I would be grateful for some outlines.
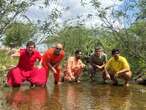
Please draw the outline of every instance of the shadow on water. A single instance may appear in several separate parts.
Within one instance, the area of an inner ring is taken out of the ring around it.
[[[23,87],[19,89],[15,89],[11,90],[9,89],[5,90],[5,89],[2,90],[0,95],[2,100],[0,100],[3,104],[0,109],[5,110],[146,110],[146,89],[144,86],[134,85],[129,86],[131,87],[114,86],[102,84],[83,82],[79,84],[73,83],[65,83],[61,85],[58,86],[50,85],[49,84],[47,88],[41,88],[37,87],[31,89]]]

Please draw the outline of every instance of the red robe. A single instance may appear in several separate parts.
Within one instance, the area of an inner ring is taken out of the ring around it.
[[[64,57],[64,53],[65,55],[64,50],[61,50],[59,55],[58,56],[54,55],[54,52],[56,48],[49,48],[45,54],[43,55],[42,60],[42,64],[46,71],[48,73],[49,71],[50,69],[48,65],[49,62],[52,66],[56,64],[57,64],[55,67],[55,68],[57,72],[58,73],[54,74],[55,81],[58,82],[60,78],[61,69],[60,64],[60,63]],[[48,77],[48,75],[47,73],[47,77]]]
[[[45,81],[46,77],[45,73],[39,73],[38,69],[39,71],[39,69],[34,66],[35,63],[37,59],[40,60],[41,60],[41,56],[39,52],[35,50],[32,55],[29,55],[27,51],[25,50],[27,49],[20,49],[20,55],[18,65],[10,70],[8,73],[7,78],[7,82],[9,86],[19,86],[26,80],[30,82],[32,84],[37,84],[39,85],[44,84],[44,79]]]

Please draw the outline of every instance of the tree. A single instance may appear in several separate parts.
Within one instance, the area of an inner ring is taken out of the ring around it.
[[[55,36],[49,37],[48,42],[47,44],[51,45],[49,44],[56,42],[62,42],[60,43],[64,44],[65,52],[66,52],[66,56],[68,56],[74,54],[75,49],[81,49],[84,55],[89,55],[93,51],[95,46],[96,46],[96,44],[100,45],[100,43],[98,39],[94,36],[93,35],[92,30],[84,27],[82,26],[73,26],[75,27],[69,26],[71,27],[66,27],[56,34]]]
[[[34,26],[31,24],[27,24],[16,22],[15,22],[10,25],[9,26],[6,31],[6,37],[4,39],[4,45],[8,46],[12,48],[20,46],[31,38],[32,38],[36,30]]]
[[[45,7],[49,7],[51,2],[55,3],[54,4],[59,0],[40,0],[42,1],[36,0],[0,0],[0,36],[1,38],[2,34],[4,34],[8,26],[15,21],[16,21],[16,18],[22,16],[28,18],[26,19],[30,19],[25,15],[25,13],[29,8],[30,7],[35,5],[36,7],[38,3],[42,3],[40,4]],[[56,11],[53,11],[56,9],[57,10],[56,8],[54,9],[53,10],[52,15],[54,14],[55,17],[56,15],[55,16],[56,12]],[[41,9],[43,7],[37,6]],[[53,17],[51,18],[49,19],[51,19],[55,18]]]
[[[36,0],[28,0],[30,1],[26,0],[0,0],[0,37],[2,37],[2,36],[5,32],[8,26],[15,21],[16,17],[17,17],[24,14],[24,13],[28,8],[28,7],[32,6],[35,1],[38,1]]]
[[[99,5],[97,0],[91,0],[94,7],[97,11],[97,15],[100,19],[102,22],[102,26],[105,31],[106,29],[106,35],[108,32],[109,36],[105,36],[104,32],[103,34],[101,33],[104,37],[100,41],[106,45],[107,43],[111,45],[114,48],[119,48],[122,50],[122,54],[127,57],[131,65],[133,70],[135,71],[140,68],[144,66],[146,66],[145,58],[146,54],[146,49],[144,48],[146,43],[145,42],[145,34],[146,20],[145,22],[146,13],[145,15],[146,9],[146,4],[145,0],[123,0],[123,2],[119,5],[115,5],[108,7],[104,7],[104,8]],[[115,26],[115,23],[119,24],[117,25],[119,26]]]

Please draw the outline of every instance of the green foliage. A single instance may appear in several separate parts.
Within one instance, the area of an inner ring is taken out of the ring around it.
[[[60,31],[57,35],[50,38],[49,36],[48,43],[49,41],[48,45],[49,44],[53,42],[62,42],[60,43],[64,44],[65,52],[66,52],[66,56],[73,55],[76,48],[77,49],[81,49],[82,51],[85,55],[89,55],[92,51],[94,49],[95,45],[99,43],[99,40],[93,36],[92,30],[90,30],[84,27],[78,26],[74,27],[66,27]]]
[[[99,0],[91,0],[92,5],[96,8],[99,8],[101,4],[100,4]]]
[[[139,14],[138,18],[143,19],[145,19],[146,17],[146,1],[144,0],[138,0],[138,5],[139,11],[140,9],[138,16]]]
[[[10,24],[14,21],[16,20],[14,19],[22,13],[26,11],[28,7],[32,5],[33,2],[36,2],[33,0],[28,1],[22,0],[0,0],[0,38],[1,36],[1,35],[5,33],[5,31],[9,25]]]
[[[120,48],[123,56],[126,56],[131,65],[132,69],[134,71],[141,67],[146,66],[146,48],[145,50],[146,44],[146,31],[145,33],[146,27],[146,0],[118,0],[123,1],[121,7],[115,4],[112,6],[106,7],[102,7],[99,0],[93,0],[87,1],[80,0],[85,5],[92,5],[97,12],[95,16],[98,16],[102,22],[102,28],[92,29],[85,28],[85,27],[78,24],[80,26],[65,26],[61,29],[57,19],[62,16],[61,11],[57,8],[51,10],[46,21],[40,23],[40,32],[45,34],[44,35],[49,35],[48,40],[49,45],[55,42],[60,42],[64,44],[66,55],[67,58],[70,55],[74,54],[75,49],[80,48],[83,52],[83,54],[87,56],[93,51],[95,46],[99,45],[103,47],[106,53],[110,56],[111,49],[116,48]],[[4,44],[10,47],[20,46],[32,37],[36,29],[31,24],[27,24],[14,22],[16,17],[21,13],[26,11],[28,7],[32,5],[36,0],[32,0],[28,1],[22,0],[18,2],[18,0],[0,0],[0,34],[1,36],[4,32],[6,36],[4,40]],[[56,0],[44,0],[46,6],[52,2],[50,1],[58,1]],[[114,25],[117,21],[120,25],[121,23],[121,27],[117,29]],[[94,16],[94,14],[88,14],[90,19],[90,16]],[[78,21],[82,19],[80,16]],[[61,30],[57,33],[55,32]]]
[[[0,49],[0,84],[1,86],[6,84],[6,77],[8,72],[10,68],[14,67],[18,61],[18,60],[19,59],[10,57],[9,52],[12,50],[4,49]]]
[[[146,66],[146,60],[145,62],[146,56],[146,49],[143,47],[146,47],[146,36],[145,38],[146,34],[145,30],[146,28],[146,21],[138,21],[140,22],[136,22],[132,25],[131,26],[128,30],[129,36],[130,36],[128,40],[128,45],[129,43],[128,47],[130,48],[129,51],[130,49],[129,54],[131,56],[133,56],[133,59],[138,60],[136,64],[137,65],[141,67]]]
[[[48,42],[49,46],[52,43],[59,42],[63,43],[65,48],[66,56],[67,57],[74,54],[75,49],[80,48],[85,56],[86,56],[90,55],[96,45],[99,45],[103,47],[105,51],[108,55],[108,57],[111,57],[111,51],[113,48],[117,48],[121,49],[121,55],[125,56],[129,62],[133,71],[135,71],[140,68],[144,66],[145,66],[146,62],[145,60],[146,58],[146,49],[144,48],[146,45],[145,40],[146,42],[145,33],[146,32],[141,32],[142,30],[141,31],[142,28],[145,29],[145,24],[144,22],[140,22],[132,25],[132,26],[125,30],[122,29],[118,32],[112,32],[103,28],[92,29],[88,29],[82,26],[70,27],[66,27],[59,32],[56,36],[49,37]]]
[[[1,71],[6,71],[11,65],[15,65],[18,61],[18,59],[13,58],[8,55],[8,50],[0,50],[0,71],[3,72]]]
[[[145,33],[146,27],[146,20],[145,22],[146,14],[146,1],[144,0],[131,0],[133,1],[125,0],[123,1],[121,6],[115,5],[109,8],[107,7],[104,8],[106,9],[102,9],[102,7],[96,5],[97,0],[93,0],[92,5],[93,3],[93,7],[97,10],[97,16],[102,20],[103,24],[103,30],[106,30],[104,31],[100,30],[101,36],[99,40],[109,55],[111,49],[114,48],[120,48],[123,56],[127,57],[128,60],[134,72],[138,70],[138,69],[142,67],[146,67],[146,60],[145,62],[146,56],[146,49],[143,47],[146,47],[146,31]],[[114,24],[115,21],[122,25],[121,26],[120,28],[115,27]],[[112,11],[113,12],[109,13],[111,11],[108,11],[112,9]],[[118,0],[121,1],[123,0]]]
[[[16,23],[11,24],[6,31],[6,36],[4,40],[4,45],[8,46],[12,48],[20,46],[31,38],[32,38],[36,30],[34,26],[32,24],[28,24],[18,23],[14,22]]]

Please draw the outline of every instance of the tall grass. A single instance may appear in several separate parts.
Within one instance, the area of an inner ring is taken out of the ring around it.
[[[8,69],[11,65],[15,65],[17,62],[18,61],[17,58],[13,58],[9,55],[9,51],[7,50],[0,50],[0,71],[4,71]]]
[[[5,84],[6,80],[6,76],[8,71],[12,65],[16,65],[16,64],[18,60],[17,58],[12,58],[9,54],[10,51],[9,50],[1,49],[0,50],[0,85],[4,86],[3,85]]]

